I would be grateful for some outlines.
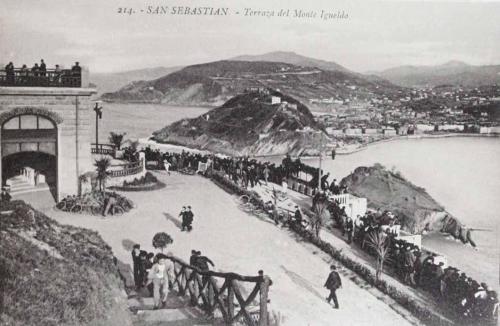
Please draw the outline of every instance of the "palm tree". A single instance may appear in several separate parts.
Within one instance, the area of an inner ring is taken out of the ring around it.
[[[376,274],[376,282],[378,283],[379,280],[383,271],[384,263],[388,257],[390,251],[389,240],[386,234],[380,231],[373,231],[367,235],[367,243],[375,252],[377,257]]]
[[[123,139],[126,133],[121,134],[119,133],[110,132],[109,141],[115,146],[117,150],[120,150],[121,146],[123,142]]]
[[[106,181],[109,177],[110,172],[107,170],[111,167],[111,162],[109,158],[105,157],[95,160],[94,166],[96,167],[97,177],[97,179],[99,183],[99,187],[100,191],[104,192],[105,190]]]
[[[311,219],[312,228],[315,233],[316,237],[319,238],[319,233],[320,231],[325,225],[330,218],[330,213],[328,209],[328,202],[326,201],[319,201],[317,202],[316,202],[313,208],[314,213]]]

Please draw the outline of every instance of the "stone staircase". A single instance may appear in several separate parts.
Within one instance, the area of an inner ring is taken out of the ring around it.
[[[15,177],[8,179],[8,183],[10,186],[10,191],[11,196],[14,196],[26,193],[45,191],[49,189],[49,186],[45,183],[41,183],[37,185],[33,185],[28,182],[25,177],[21,176],[15,176]]]
[[[128,302],[129,308],[134,314],[133,321],[135,326],[191,326],[214,325],[223,325],[206,316],[205,313],[198,308],[191,306],[188,298],[179,296],[174,292],[170,292],[167,298],[167,303],[165,308],[154,310],[154,305],[153,298],[148,296],[147,291],[144,290],[139,292],[133,291],[130,292]]]

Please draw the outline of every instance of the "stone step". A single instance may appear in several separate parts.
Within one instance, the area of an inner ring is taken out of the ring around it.
[[[213,321],[205,316],[190,312],[189,309],[159,309],[157,310],[141,310],[136,313],[134,317],[134,325],[141,325],[148,326],[146,325],[179,326],[183,326],[214,325]]]
[[[37,187],[30,185],[25,185],[21,186],[11,187],[9,192],[11,196],[15,196],[21,194],[35,192],[47,191],[50,187],[46,184],[40,184],[36,186]]]

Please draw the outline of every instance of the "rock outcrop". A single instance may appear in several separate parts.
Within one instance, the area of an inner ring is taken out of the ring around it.
[[[369,207],[374,209],[387,210],[396,214],[401,220],[403,229],[413,233],[420,233],[424,231],[428,231],[443,232],[449,234],[465,243],[470,242],[473,246],[475,245],[471,238],[471,231],[445,210],[445,208],[429,195],[424,188],[419,187],[404,178],[400,173],[388,170],[378,163],[371,167],[358,167],[348,176],[342,179],[341,185],[346,185],[351,193],[358,196],[367,198]]]

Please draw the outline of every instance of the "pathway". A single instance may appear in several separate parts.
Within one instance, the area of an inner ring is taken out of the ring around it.
[[[228,194],[209,180],[199,176],[187,176],[173,173],[170,177],[161,172],[155,174],[168,185],[165,189],[149,192],[130,192],[125,194],[137,204],[137,208],[128,214],[118,217],[109,217],[105,218],[70,214],[51,209],[45,213],[61,222],[97,230],[112,248],[117,258],[126,265],[131,265],[130,249],[134,243],[140,243],[142,249],[153,251],[150,240],[157,231],[165,231],[173,237],[174,243],[168,248],[175,256],[188,260],[191,249],[199,249],[216,263],[215,270],[230,271],[245,275],[257,275],[257,271],[261,269],[272,278],[273,284],[270,290],[270,310],[279,313],[284,321],[281,325],[313,326],[330,325],[410,325],[416,321],[410,322],[380,299],[376,293],[371,292],[348,278],[343,278],[343,287],[338,293],[341,309],[335,311],[324,299],[328,294],[322,286],[329,271],[330,259],[322,255],[314,248],[299,241],[267,219],[259,219],[242,211],[234,197]],[[195,216],[192,233],[180,232],[178,215],[182,205],[192,205]]]

